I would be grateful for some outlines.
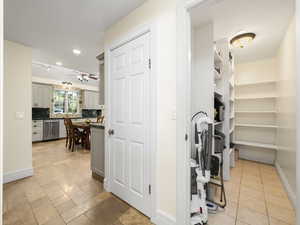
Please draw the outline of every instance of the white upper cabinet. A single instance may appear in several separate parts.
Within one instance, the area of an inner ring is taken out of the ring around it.
[[[100,105],[99,103],[100,99],[99,96],[99,92],[85,90],[84,92],[83,103],[83,109],[100,109]]]
[[[52,87],[53,86],[34,83],[32,85],[32,107],[37,108],[50,108],[52,96]]]

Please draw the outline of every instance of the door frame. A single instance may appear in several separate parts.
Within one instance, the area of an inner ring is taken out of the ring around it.
[[[196,7],[206,7],[224,0],[177,0],[177,63],[177,71],[176,82],[177,94],[176,99],[177,109],[176,134],[176,168],[177,172],[176,185],[176,219],[178,225],[185,224],[190,224],[190,165],[189,167],[190,159],[191,135],[190,131],[191,121],[190,123],[191,111],[191,92],[190,94],[191,87],[192,65],[192,54],[191,50],[192,42],[191,38],[192,38],[191,20],[190,11]],[[188,138],[186,139],[186,134]]]
[[[150,80],[150,101],[151,109],[150,113],[151,121],[149,121],[150,135],[150,144],[149,149],[151,149],[150,156],[150,169],[149,167],[150,175],[151,192],[150,199],[150,218],[152,219],[156,216],[157,200],[156,164],[157,160],[157,134],[158,136],[157,127],[157,74],[156,70],[157,66],[156,47],[156,28],[154,24],[146,24],[137,27],[125,34],[120,36],[121,37],[105,48],[105,119],[105,163],[105,170],[104,187],[106,191],[111,192],[111,183],[112,175],[110,169],[111,162],[110,145],[109,137],[108,132],[111,126],[111,99],[110,101],[111,95],[110,84],[111,68],[111,52],[115,49],[145,34],[149,33],[150,47],[151,69],[149,72]]]

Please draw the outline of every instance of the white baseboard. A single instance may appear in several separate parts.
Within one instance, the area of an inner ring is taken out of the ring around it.
[[[275,166],[277,170],[282,182],[284,186],[286,191],[287,191],[288,196],[292,203],[295,209],[296,209],[296,195],[293,191],[288,181],[284,172],[280,166],[278,162],[275,162]]]
[[[93,172],[100,176],[104,178],[105,176],[105,175],[104,171],[102,171],[98,169],[95,168],[94,167]]]
[[[108,183],[108,179],[106,178],[104,178],[103,185],[104,189],[106,192],[110,192],[109,184]]]
[[[7,183],[18,180],[24,178],[28,177],[33,176],[33,168],[27,168],[29,169],[24,169],[12,172],[7,173],[3,175],[3,183]]]
[[[156,216],[153,218],[151,218],[151,221],[156,225],[176,225],[176,219],[172,216],[160,210],[156,212]]]

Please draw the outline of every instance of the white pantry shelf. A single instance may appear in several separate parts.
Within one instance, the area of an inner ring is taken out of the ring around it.
[[[222,97],[223,95],[219,90],[215,90],[214,93],[216,95],[219,97]]]
[[[278,112],[274,111],[237,111],[234,113],[239,114],[275,114]]]
[[[258,147],[262,148],[271,149],[277,150],[279,148],[275,145],[271,144],[258,143],[254,142],[240,141],[235,141],[234,143],[237,145],[241,145],[254,147]]]
[[[223,58],[218,54],[216,50],[214,52],[214,60],[215,64],[218,64],[219,65],[223,63]]]
[[[239,100],[250,100],[265,99],[275,99],[278,97],[276,96],[248,96],[246,97],[237,97],[234,99]]]
[[[261,85],[274,83],[278,82],[274,80],[270,80],[268,81],[264,81],[249,83],[242,83],[236,84],[237,87],[246,86],[257,85]]]
[[[235,124],[236,127],[246,127],[261,128],[270,128],[274,129],[278,128],[278,126],[272,125],[255,124]]]
[[[219,121],[221,122],[214,122],[214,125],[217,126],[223,124],[223,121]]]
[[[221,77],[221,73],[219,73],[215,68],[214,71],[214,78],[215,80],[219,80],[223,77]]]

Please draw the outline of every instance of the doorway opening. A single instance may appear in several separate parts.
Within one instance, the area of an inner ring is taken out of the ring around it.
[[[295,40],[294,1],[285,2],[264,0],[250,3],[246,1],[190,1],[185,5],[181,15],[184,19],[181,25],[185,33],[182,37],[186,42],[182,42],[180,46],[186,58],[182,57],[182,68],[187,76],[183,79],[186,83],[184,96],[187,103],[183,113],[185,117],[185,128],[189,138],[185,145],[186,173],[188,177],[195,180],[196,192],[192,191],[190,179],[187,186],[181,185],[182,190],[186,190],[186,198],[179,197],[191,210],[184,216],[179,217],[187,224],[197,224],[197,216],[201,225],[207,222],[214,224],[226,223],[231,224],[269,224],[283,222],[291,225],[295,220],[294,204],[295,200],[295,148],[295,117],[286,115],[295,115],[295,91],[294,84],[296,67]],[[213,127],[211,142],[211,161],[212,167],[208,168],[213,176],[204,184],[208,202],[213,204],[209,205],[196,202],[200,206],[197,211],[194,207],[193,197],[199,195],[199,187],[196,179],[199,175],[192,176],[190,165],[190,159],[195,160],[191,151],[195,145],[195,123],[190,119],[199,112],[204,112],[210,120]],[[216,136],[221,136],[224,144],[220,155],[219,142]],[[199,216],[204,208],[208,208],[209,214],[203,217]],[[282,215],[275,214],[276,209],[284,211]],[[289,95],[282,94],[285,88],[289,89]],[[225,188],[225,196],[221,195]],[[278,198],[276,203],[273,198]],[[287,161],[293,162],[288,165]]]

